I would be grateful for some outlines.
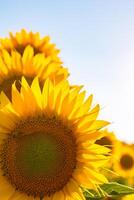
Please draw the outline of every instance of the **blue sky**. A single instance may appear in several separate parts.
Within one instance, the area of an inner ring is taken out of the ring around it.
[[[134,111],[134,33],[134,0],[67,0],[49,0],[51,1],[40,0],[36,1],[32,0],[0,0],[0,22],[1,20],[0,36],[3,37],[7,36],[9,31],[17,32],[22,28],[34,31],[39,31],[42,36],[47,34],[51,36],[52,40],[61,50],[60,56],[64,62],[64,65],[68,67],[71,74],[70,79],[71,83],[76,84],[84,84],[88,94],[93,93],[94,95],[95,103],[100,103],[102,109],[101,110],[100,118],[106,119],[112,122],[111,126],[109,126],[109,129],[114,131],[120,139],[134,142],[134,119],[133,115]]]

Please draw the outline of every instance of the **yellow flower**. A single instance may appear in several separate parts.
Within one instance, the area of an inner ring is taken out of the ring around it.
[[[113,167],[116,173],[125,178],[131,178],[134,174],[134,151],[131,146],[131,145],[123,143],[120,142],[116,147],[116,155],[113,163]]]
[[[10,33],[10,37],[8,38],[0,39],[0,48],[2,49],[6,49],[11,55],[11,51],[15,49],[18,53],[19,52],[22,56],[26,47],[27,46],[29,45],[34,48],[33,49],[35,55],[39,53],[44,53],[45,57],[52,57],[50,58],[56,61],[59,61],[59,59],[57,55],[59,52],[59,50],[55,48],[55,45],[50,43],[50,37],[48,36],[46,36],[42,38],[40,38],[40,34],[38,33],[28,32],[24,29],[23,29],[15,34],[14,35],[11,31]]]
[[[11,98],[11,85],[16,79],[16,84],[19,85],[19,82],[22,76],[24,75],[29,83],[31,83],[31,82],[35,76],[39,77],[40,84],[42,85],[45,79],[49,77],[50,79],[55,81],[57,83],[62,80],[67,78],[68,74],[68,73],[67,69],[62,67],[61,62],[52,61],[51,57],[45,57],[44,53],[39,53],[35,55],[34,54],[34,49],[32,46],[28,45],[29,46],[26,46],[22,56],[16,50],[12,50],[10,55],[8,51],[4,49],[1,50],[0,63],[0,91],[4,91],[9,98]]]
[[[6,102],[5,104],[2,92],[1,96],[3,106],[0,111],[0,194],[1,200],[15,200],[19,199],[32,200],[36,199],[49,200],[71,200],[76,199],[83,200],[85,199],[82,192],[81,187],[91,188],[96,189],[98,185],[108,181],[99,171],[100,167],[107,161],[107,157],[105,155],[110,151],[105,147],[95,144],[95,141],[103,135],[99,130],[108,124],[108,122],[101,120],[96,120],[100,109],[98,105],[91,109],[92,95],[85,100],[85,92],[81,91],[79,87],[75,88],[70,88],[69,84],[65,80],[56,85],[47,78],[41,91],[38,79],[36,76],[30,87],[25,78],[22,78],[21,84],[22,86],[19,93],[14,83],[12,87],[12,103],[6,97]]]
[[[115,134],[114,133],[109,131],[106,129],[105,129],[101,131],[103,135],[103,137],[95,142],[100,145],[106,146],[112,150],[114,148],[114,144],[116,141],[117,140]]]
[[[105,129],[101,131],[103,135],[104,136],[100,139],[96,141],[96,145],[97,144],[104,146],[105,146],[111,150],[111,155],[110,159],[111,157],[110,161],[111,160],[110,166],[112,163],[112,159],[114,159],[114,155],[116,154],[115,150],[116,144],[117,146],[118,141],[114,133],[109,131],[106,129]]]

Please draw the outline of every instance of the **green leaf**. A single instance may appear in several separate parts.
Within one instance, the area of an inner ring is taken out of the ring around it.
[[[106,196],[113,198],[122,196],[130,194],[134,194],[134,188],[114,182],[109,182],[111,183],[106,183],[102,185],[101,184],[99,189],[98,187],[98,192],[97,192],[93,190],[84,190],[84,194],[87,200],[97,200],[104,199],[105,195]]]
[[[120,184],[115,182],[110,182],[112,183],[103,184],[101,187],[104,191],[110,195],[122,195],[133,194],[134,192],[134,188],[132,188],[128,186]]]

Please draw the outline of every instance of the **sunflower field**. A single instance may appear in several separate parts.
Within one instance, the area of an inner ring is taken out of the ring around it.
[[[91,200],[95,199],[114,200],[134,200],[134,144],[128,144],[119,140],[114,132],[109,131],[110,123],[105,119],[99,119],[98,116],[101,113],[100,104],[94,105],[93,95],[86,96],[86,92],[82,85],[71,85],[68,78],[71,72],[63,64],[59,56],[59,50],[50,40],[49,36],[40,37],[40,34],[27,31],[23,29],[19,32],[15,33],[10,33],[9,37],[0,39],[0,200]]]

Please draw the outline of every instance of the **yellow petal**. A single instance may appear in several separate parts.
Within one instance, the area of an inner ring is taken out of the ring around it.
[[[93,145],[89,147],[89,150],[92,152],[94,152],[98,154],[106,154],[110,152],[111,150],[108,148],[101,145],[95,144],[93,144]]]
[[[85,174],[86,172],[88,176],[89,174],[89,177],[93,180],[95,180],[93,181],[97,183],[95,184],[98,184],[107,183],[108,181],[104,175],[100,173],[96,172],[96,171],[89,168],[86,168],[85,166]]]
[[[57,66],[59,66],[59,64],[55,63],[51,63],[47,66],[46,71],[43,75],[43,79],[46,79],[50,74],[55,72],[57,70]]]
[[[79,131],[80,130],[87,129],[90,125],[92,121],[96,120],[97,117],[100,109],[99,105],[98,105],[90,111],[87,115],[85,115],[82,117],[77,121]]]
[[[61,116],[64,116],[64,110],[68,108],[69,106],[69,94],[67,94],[63,100],[62,103],[60,111]]]
[[[15,191],[8,200],[25,200],[23,199],[28,200],[41,200],[39,198],[37,199],[29,196],[23,193],[16,191]]]
[[[2,132],[2,128],[4,132],[7,132],[13,129],[15,125],[16,120],[16,116],[15,115],[11,113],[7,113],[1,110],[0,111],[0,127]]]
[[[1,200],[9,200],[9,198],[13,195],[15,191],[13,187],[5,180],[6,179],[1,176],[0,179],[0,196]]]
[[[1,77],[3,75],[7,75],[9,70],[3,60],[1,56],[0,58],[0,71]]]
[[[51,111],[54,109],[55,95],[54,90],[54,86],[50,80],[49,82],[48,95],[48,110]]]
[[[72,116],[72,115],[75,111],[75,109],[76,111],[78,107],[79,109],[81,105],[82,105],[84,97],[85,97],[85,91],[84,91],[81,93],[80,94],[78,93],[81,88],[82,87],[80,87],[76,88],[73,92],[73,93],[71,92],[68,97],[68,100],[67,104],[69,105],[64,106],[62,109],[62,114],[63,112],[62,116],[64,117],[67,116],[67,118],[71,120]]]
[[[44,84],[42,94],[42,105],[44,109],[46,109],[48,104],[48,96],[49,84],[49,80],[47,79]]]
[[[85,91],[82,92],[78,95],[77,95],[73,108],[74,109],[69,112],[71,113],[68,113],[68,119],[73,119],[77,118],[77,114],[79,110],[80,110],[83,105],[82,105],[85,95]]]
[[[77,157],[77,161],[82,162],[86,162],[84,163],[89,162],[90,162],[90,161],[95,163],[96,162],[101,160],[102,161],[107,161],[108,158],[106,156],[102,155],[89,154],[87,153],[88,154],[84,153],[79,153],[78,151]]]
[[[90,160],[89,162],[85,162],[82,164],[86,167],[94,169],[98,169],[102,168],[103,170],[103,167],[107,167],[109,160],[109,158],[104,160],[98,160],[96,161],[92,160],[94,161]]]
[[[2,55],[5,63],[8,69],[10,70],[12,67],[11,57],[9,53],[8,54],[8,50],[7,52],[4,48],[2,51]]]
[[[93,131],[89,132],[91,131],[85,131],[84,133],[84,130],[81,130],[81,132],[79,131],[77,132],[76,130],[75,134],[77,138],[76,139],[77,143],[88,143],[87,145],[89,146],[89,142],[91,145],[91,143],[95,143],[94,142],[102,137],[102,133],[99,131]]]
[[[33,93],[36,100],[38,104],[39,108],[42,108],[42,98],[41,89],[40,89],[38,77],[36,77],[33,81],[31,87]]]
[[[78,137],[76,139],[77,144],[80,143],[87,142],[92,143],[98,139],[99,135],[96,131],[96,133],[93,133],[89,134],[91,133],[87,134],[82,133],[84,134],[78,134]],[[76,135],[77,137],[77,134]]]
[[[80,168],[76,169],[75,170],[72,176],[73,176],[73,179],[77,181],[75,182],[77,182],[84,187],[91,189],[95,189],[94,187],[94,183],[93,185],[92,180],[90,180],[90,176],[87,176],[89,175],[85,173],[85,169],[84,171],[82,167],[82,169]]]
[[[88,131],[93,130],[91,131],[95,130],[98,130],[110,124],[109,122],[102,120],[98,120],[94,121],[94,123],[89,127]]]
[[[8,103],[12,103],[10,101],[3,91],[0,93],[0,108],[1,108],[8,104]]]
[[[34,67],[35,71],[38,71],[38,75],[39,77],[43,77],[43,74],[46,73],[47,66],[50,62],[51,61],[49,57],[47,58],[44,57],[44,54],[38,54],[34,56],[33,59],[33,69]]]
[[[69,96],[65,96],[67,97],[64,99],[63,105],[62,103],[61,113],[62,117],[67,117],[68,119],[68,114],[72,111],[73,111],[76,99],[75,97],[70,103],[69,100]]]
[[[52,194],[49,198],[49,196],[45,196],[42,200],[52,200],[53,195]]]
[[[70,99],[74,99],[79,93],[80,89],[81,91],[81,85],[79,88],[78,86],[74,88],[70,91]],[[84,96],[85,96],[85,91],[83,91]],[[84,98],[85,97],[83,97],[83,98]]]
[[[58,83],[62,81],[64,78],[64,80],[69,76],[68,69],[66,68],[61,68],[57,71],[56,75],[57,75],[56,79],[56,83]]]
[[[16,39],[19,44],[22,44],[23,43],[23,39],[21,35],[22,34],[17,32],[16,35]]]
[[[70,179],[68,184],[66,186],[68,192],[71,197],[76,200],[85,200],[85,198],[80,188],[79,189],[79,185],[76,183],[77,182],[72,179]]]
[[[14,36],[12,32],[9,33],[11,40],[9,40],[10,46],[11,48],[15,48],[13,47],[17,45],[17,43],[16,38]]]
[[[89,110],[91,106],[93,98],[93,95],[90,95],[85,102],[82,107],[80,113],[82,110],[82,113],[87,113]]]
[[[65,200],[65,197],[63,192],[62,191],[58,191],[60,192],[57,192],[53,195],[52,200]]]
[[[24,100],[23,100],[21,95],[16,88],[15,83],[12,85],[12,102],[15,110],[21,115],[23,115],[25,111]]]
[[[78,120],[75,125],[76,125],[76,130],[75,131],[79,133],[88,132],[89,128],[90,126],[91,128],[91,126],[95,121],[96,120],[91,120],[90,122],[90,120],[82,126],[81,127],[81,122],[80,124]],[[90,116],[86,117],[90,119]],[[92,128],[91,131],[93,131]]]
[[[33,71],[32,65],[32,61],[34,54],[34,53],[33,49],[30,45],[26,47],[23,54],[22,61],[24,72],[26,74],[32,74],[32,69]]]
[[[23,68],[22,67],[22,59],[20,58],[22,58],[20,54],[16,51],[13,51],[12,49],[11,55],[13,55],[11,57],[12,61],[11,59],[12,63],[12,69],[18,70],[16,71],[22,73]]]
[[[78,108],[72,116],[72,118],[78,118],[82,116],[82,115],[87,113],[89,110],[90,109],[93,97],[93,95],[90,95],[83,105],[80,105],[82,106]]]
[[[61,112],[61,108],[63,104],[63,98],[64,100],[67,95],[68,95],[69,91],[69,86],[68,81],[64,81],[60,83],[59,86],[59,92],[55,101],[55,109],[56,113],[60,114]]]
[[[22,77],[22,81],[21,94],[24,101],[24,105],[26,109],[27,108],[26,110],[25,108],[25,115],[31,115],[29,114],[33,115],[39,108],[38,104],[34,96],[30,87],[24,77]]]

